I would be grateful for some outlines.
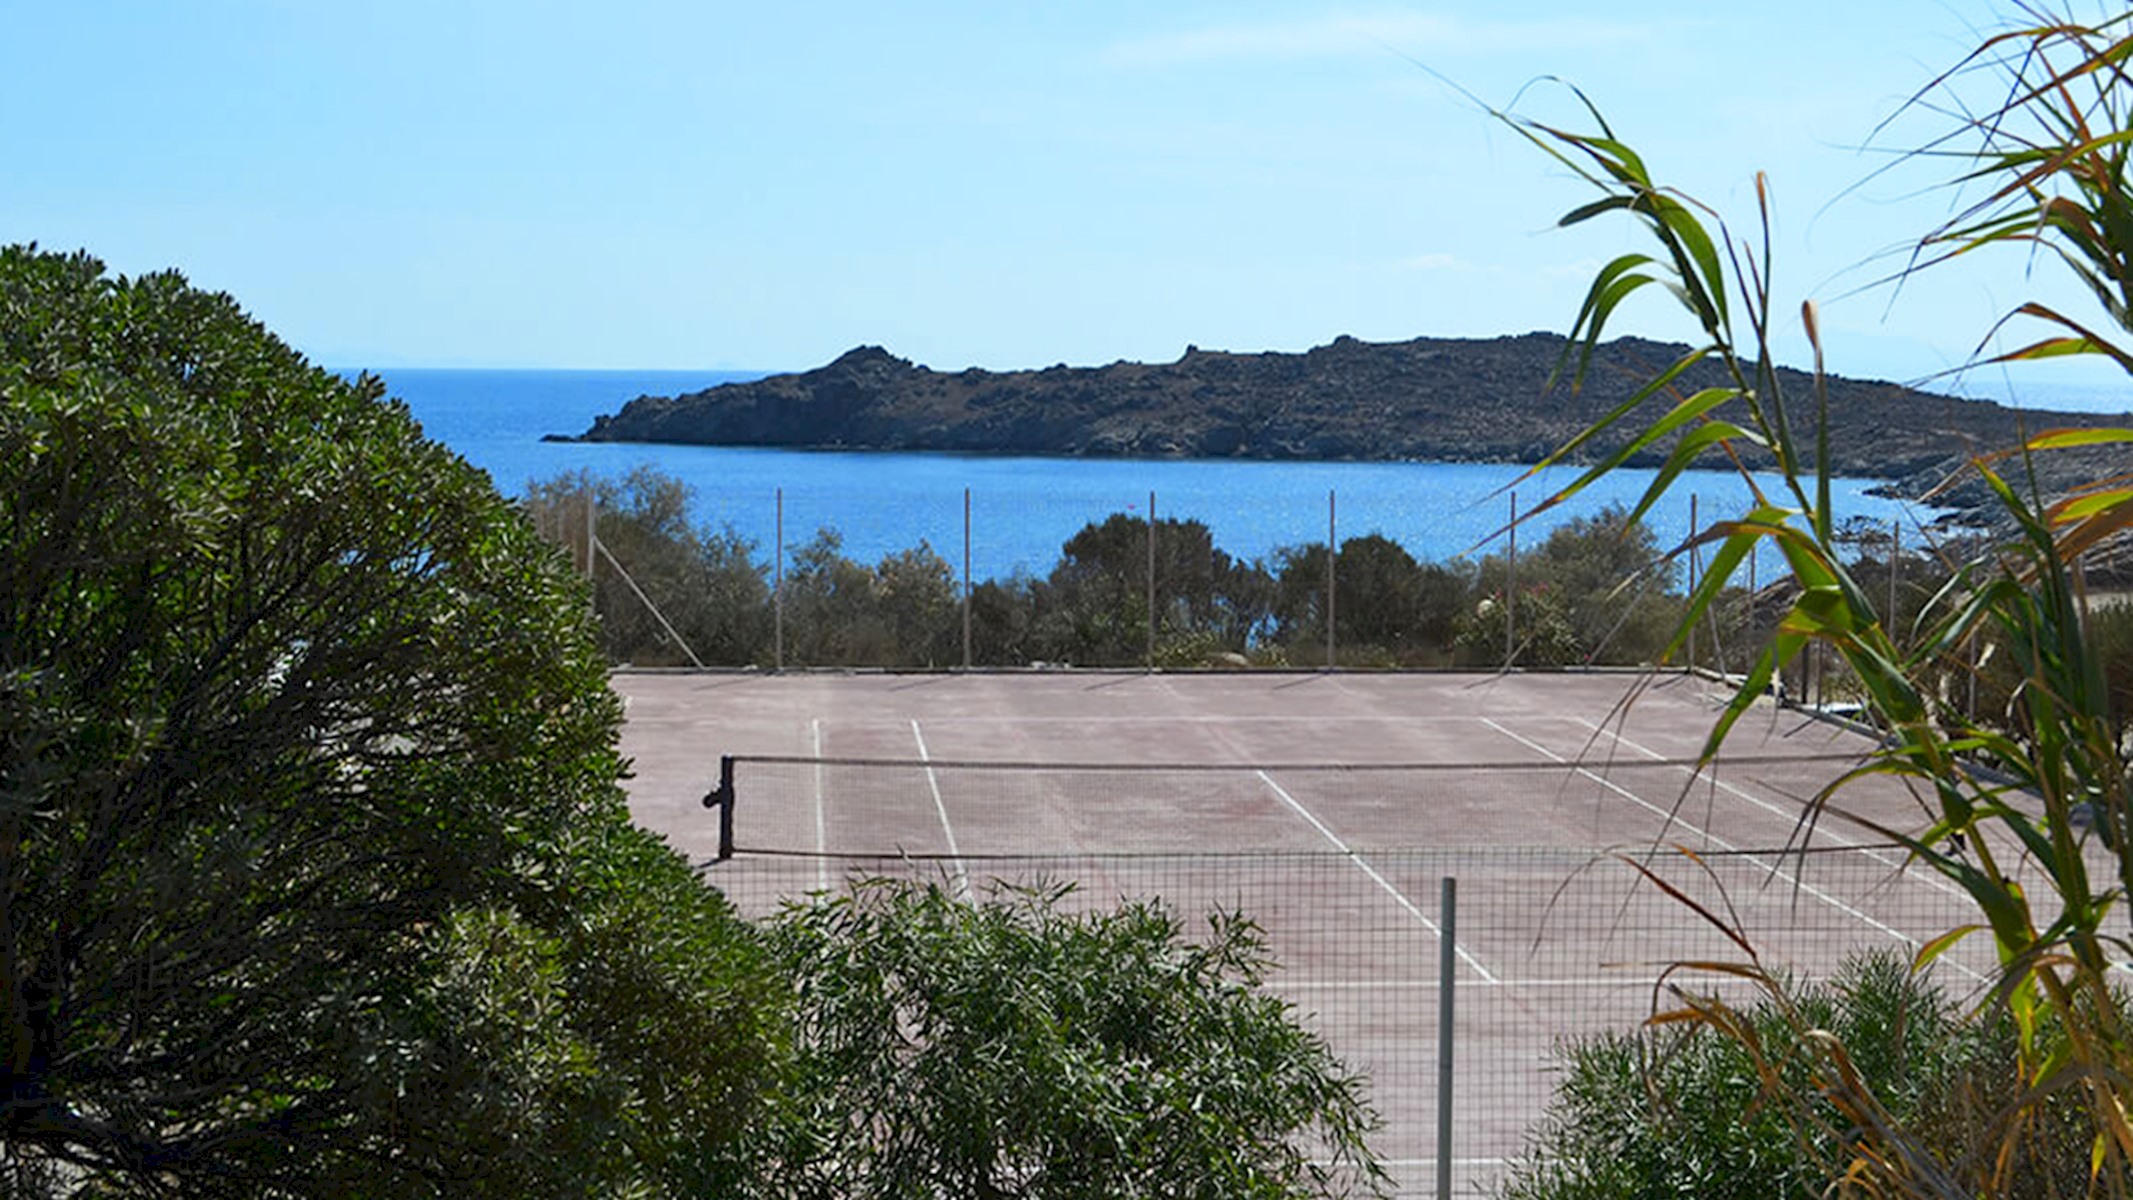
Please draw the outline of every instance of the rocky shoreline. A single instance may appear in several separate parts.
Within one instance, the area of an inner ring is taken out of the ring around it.
[[[933,371],[874,346],[858,347],[823,367],[671,397],[639,397],[575,437],[551,434],[551,440],[986,453],[1042,456],[1536,462],[1631,397],[1640,384],[1688,353],[1685,346],[1625,337],[1599,346],[1580,389],[1549,385],[1567,345],[1559,334],[1535,333],[1489,339],[1419,339],[1371,344],[1347,337],[1302,353],[1227,353],[1189,348],[1176,362],[1015,371]],[[1924,392],[1888,381],[1827,379],[1833,465],[1841,475],[1886,480],[1890,494],[1917,499],[1957,473],[1973,454],[2014,445],[2026,429],[2106,423],[2099,415],[2027,411]],[[1803,371],[1776,371],[1795,428],[1804,436],[1814,418],[1815,382]],[[1582,449],[1587,460],[1619,447],[1660,410],[1653,408]],[[2053,481],[2062,484],[2111,458],[2052,456]],[[1941,496],[1959,514],[1982,515],[1990,497],[1958,488]],[[1687,372],[1676,386],[1681,394],[1725,382],[1715,366]],[[1657,465],[1667,454],[1664,443],[1633,456],[1635,465]],[[1750,454],[1750,465],[1769,465],[1768,455]]]

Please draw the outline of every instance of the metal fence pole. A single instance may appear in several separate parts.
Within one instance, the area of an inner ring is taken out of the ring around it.
[[[1453,1081],[1455,982],[1457,963],[1456,923],[1456,878],[1447,875],[1441,879],[1438,1050],[1438,1074],[1436,1100],[1436,1186],[1438,1200],[1450,1200],[1452,1179]]]
[[[775,494],[774,619],[774,668],[782,671],[784,664],[784,638],[783,575],[784,553],[782,488],[777,488]]]
[[[1688,577],[1687,592],[1690,597],[1695,596],[1698,585],[1699,549],[1696,543],[1698,520],[1698,494],[1691,492],[1688,537]],[[1696,664],[1696,621],[1692,613],[1685,644],[1685,664],[1688,671],[1693,672]]]
[[[1509,495],[1510,521],[1508,525],[1507,578],[1505,593],[1506,649],[1505,670],[1510,670],[1515,663],[1516,645],[1515,601],[1517,589],[1517,523],[1518,519],[1517,496],[1515,489]]]
[[[1156,493],[1151,490],[1148,501],[1147,574],[1147,645],[1146,666],[1149,671],[1155,670],[1157,633],[1156,540]]]
[[[586,541],[585,545],[586,569],[588,580],[595,578],[596,570],[596,533],[598,502],[596,493],[588,487],[586,494]]]
[[[1967,640],[1968,660],[1969,668],[1967,672],[1967,715],[1974,721],[1977,715],[1977,694],[1978,674],[1981,666],[1980,647],[1977,634],[1974,630]],[[1982,553],[1982,543],[1979,535],[1972,534],[1968,553],[1964,559],[1965,564],[1973,566],[1977,563]]]
[[[1896,638],[1897,627],[1898,581],[1898,567],[1901,551],[1901,535],[1900,518],[1892,517],[1889,555],[1888,612],[1883,624],[1892,641]]]
[[[1336,641],[1337,548],[1336,527],[1336,493],[1329,489],[1328,502],[1328,528],[1326,588],[1326,666],[1329,671],[1337,668]]]
[[[963,497],[963,572],[962,637],[962,665],[967,672],[972,666],[971,522],[971,490],[966,486]]]

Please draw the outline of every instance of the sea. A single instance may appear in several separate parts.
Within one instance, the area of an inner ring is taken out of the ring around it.
[[[390,394],[405,402],[427,432],[486,472],[505,494],[523,494],[529,482],[579,470],[618,475],[646,463],[688,484],[697,523],[739,533],[766,565],[826,530],[835,531],[847,556],[866,563],[925,543],[961,574],[967,553],[971,580],[1047,574],[1074,532],[1113,513],[1199,520],[1209,526],[1215,544],[1236,559],[1273,561],[1281,549],[1375,533],[1393,539],[1420,559],[1442,561],[1501,551],[1516,514],[1521,548],[1530,547],[1557,525],[1614,504],[1633,505],[1655,477],[1651,470],[1620,470],[1558,506],[1530,515],[1577,476],[1567,468],[1532,475],[1518,466],[1430,462],[1301,462],[1056,458],[959,454],[543,442],[543,434],[581,434],[594,419],[641,395],[673,395],[766,374],[736,371],[423,369],[379,370]],[[1696,471],[1676,482],[1648,520],[1664,547],[1681,544],[1692,530],[1746,511],[1747,485],[1730,471]],[[1872,480],[1843,480],[1834,491],[1836,512],[1895,529],[1904,546],[1920,545],[1940,512],[1871,495]]]

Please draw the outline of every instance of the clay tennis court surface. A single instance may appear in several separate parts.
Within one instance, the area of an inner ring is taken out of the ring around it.
[[[917,874],[976,895],[997,879],[1073,881],[1085,906],[1157,896],[1185,916],[1238,907],[1260,922],[1279,966],[1270,983],[1346,1060],[1367,1072],[1386,1126],[1377,1143],[1405,1195],[1434,1189],[1443,879],[1456,879],[1453,1182],[1469,1194],[1498,1179],[1547,1101],[1557,1038],[1633,1025],[1651,1012],[1663,964],[1687,957],[1739,957],[1724,937],[1626,865],[1640,860],[1749,930],[1772,966],[1824,976],[1850,951],[1878,947],[1904,952],[1964,919],[1961,898],[1854,820],[1826,817],[1802,846],[1802,805],[1871,745],[1863,736],[1763,703],[1742,722],[1715,774],[1688,767],[1728,692],[1723,684],[1692,676],[1371,674],[1038,674],[621,674],[632,809],[747,910],[759,913],[857,874]],[[1842,807],[1855,816],[1909,830],[1921,825],[1919,803],[1896,784],[1877,781],[1845,791]],[[734,857],[717,864],[717,816],[702,805],[725,755],[735,755]],[[1959,992],[1987,971],[1984,945],[1953,954],[1941,977]]]

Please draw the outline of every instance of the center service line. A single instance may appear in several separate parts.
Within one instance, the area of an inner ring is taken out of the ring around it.
[[[1265,770],[1255,772],[1276,795],[1306,821],[1430,932],[1442,938],[1441,928],[1418,908],[1415,904],[1274,780]],[[1462,946],[1455,945],[1455,951],[1486,983],[1495,984],[1501,981]]]
[[[961,862],[961,853],[947,813],[935,770],[929,764],[924,770],[954,866],[954,892],[957,899],[967,902],[971,901],[971,891],[967,874]],[[921,762],[930,763],[930,756],[918,720],[911,719],[910,724]]]
[[[1572,766],[1575,772],[1662,818],[1670,827],[1676,826],[1705,839],[1723,850],[1736,851],[1740,848],[1726,840],[1683,819],[1677,813],[1654,804],[1601,776],[1510,730],[1492,719],[1482,718],[1483,723],[1555,762]],[[1755,855],[1749,855],[1745,860],[1865,925],[1913,948],[1921,944],[1919,940],[1889,926],[1825,891],[1810,884]],[[1978,982],[1985,977],[1959,963],[1950,964]]]

